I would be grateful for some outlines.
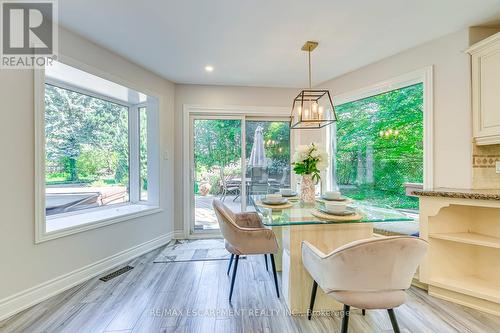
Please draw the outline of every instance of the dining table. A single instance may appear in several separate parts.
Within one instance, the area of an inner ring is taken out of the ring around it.
[[[279,245],[279,253],[275,255],[276,266],[281,273],[281,282],[282,293],[291,315],[298,315],[307,313],[313,284],[313,280],[302,264],[301,246],[303,241],[307,241],[324,253],[327,254],[344,245],[357,240],[375,237],[383,237],[373,233],[375,223],[414,221],[412,217],[404,212],[387,207],[381,207],[366,201],[357,201],[348,199],[348,206],[357,214],[352,218],[341,216],[327,216],[321,214],[324,210],[324,200],[318,197],[315,203],[304,203],[296,198],[290,198],[285,208],[276,208],[262,203],[263,195],[256,195],[253,199],[255,203],[255,207],[262,219],[263,224],[274,231]],[[329,313],[343,309],[341,305],[318,288],[314,310],[325,311]]]

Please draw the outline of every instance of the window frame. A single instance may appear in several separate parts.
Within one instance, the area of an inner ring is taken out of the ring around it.
[[[423,149],[423,185],[424,189],[428,189],[433,188],[434,182],[433,177],[434,171],[433,156],[434,152],[433,141],[433,104],[433,66],[430,66],[417,70],[355,90],[333,96],[333,104],[336,106],[370,97],[421,83],[423,84]],[[333,149],[336,126],[329,126],[326,132],[328,146],[328,150],[331,160],[330,166],[327,172],[327,188],[332,189],[336,186],[333,175],[336,161],[333,153]]]
[[[137,104],[129,103],[107,96],[46,77],[44,69],[34,69],[34,80],[35,164],[35,244],[112,224],[155,213],[161,212],[159,196],[160,165],[159,138],[159,112],[160,100],[155,93],[148,92],[143,89],[135,89],[131,84],[115,78],[106,73],[67,57],[61,57],[58,61],[67,65],[126,87],[132,89],[146,93],[148,101]],[[45,83],[64,89],[117,104],[128,108],[129,156],[129,202],[46,216],[45,210]],[[148,201],[140,200],[139,151],[139,107],[147,107],[148,119],[147,127],[148,170],[148,181],[152,186],[148,188]],[[62,225],[68,224],[70,226],[47,232],[47,221],[61,222]],[[102,212],[102,217],[97,216],[96,212]]]

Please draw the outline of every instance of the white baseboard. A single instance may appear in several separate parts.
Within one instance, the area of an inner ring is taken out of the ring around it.
[[[0,300],[0,320],[5,319],[21,311],[88,280],[115,267],[123,264],[139,256],[166,244],[173,238],[175,232],[171,232],[118,253],[76,270],[53,279],[8,297]]]

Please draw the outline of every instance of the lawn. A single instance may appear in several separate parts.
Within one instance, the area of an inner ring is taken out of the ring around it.
[[[388,206],[394,208],[412,210],[419,210],[419,203],[418,198],[406,196],[405,193],[380,190],[374,187],[366,186],[352,187],[354,186],[340,186],[340,189],[343,195],[356,200],[364,200],[378,206]]]

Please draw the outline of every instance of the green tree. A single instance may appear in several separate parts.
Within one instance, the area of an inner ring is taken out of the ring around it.
[[[84,177],[97,178],[102,172],[114,173],[116,180],[120,182],[128,182],[128,111],[127,107],[79,93],[47,84],[45,88],[45,119],[46,141],[46,157],[48,164],[63,164],[69,181],[76,181],[80,178]],[[100,163],[99,159],[94,161],[96,165],[91,167],[88,153],[92,150],[101,157],[106,155],[107,163]],[[87,156],[82,156],[83,160],[78,161],[85,146]],[[108,170],[111,165],[116,170]]]
[[[139,109],[139,116],[140,134],[139,141],[140,149],[139,147],[140,163],[140,169],[141,189],[146,191],[148,186],[147,179],[147,174],[148,176],[147,167],[147,108],[143,107]]]
[[[194,123],[194,152],[197,170],[203,167],[209,169],[217,166],[223,168],[230,163],[235,162],[241,158],[241,121],[237,120],[216,120],[208,119],[206,120],[196,120]]]
[[[404,208],[417,208],[418,202],[412,198],[407,198],[404,193],[403,182],[422,182],[423,176],[423,114],[422,110],[423,102],[423,84],[418,84],[341,105],[335,108],[338,116],[337,129],[337,141],[336,168],[337,182],[359,199],[364,199],[380,196],[381,202]]]
[[[78,176],[96,180],[100,174],[109,170],[110,165],[109,164],[110,160],[105,151],[98,149],[93,149],[93,147],[84,144],[82,149],[81,147],[81,152],[77,159],[76,164],[76,168],[78,171]]]

